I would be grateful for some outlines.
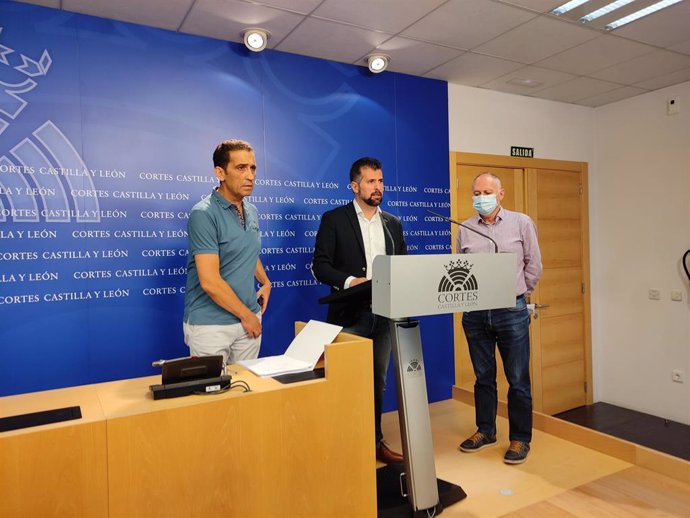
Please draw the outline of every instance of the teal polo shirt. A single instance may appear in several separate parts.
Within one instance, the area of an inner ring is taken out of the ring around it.
[[[222,325],[239,323],[239,318],[217,305],[201,288],[195,258],[195,254],[214,254],[219,256],[220,270],[221,276],[232,288],[241,301],[253,312],[258,312],[260,307],[257,301],[254,281],[257,262],[260,250],[260,236],[256,206],[243,199],[245,225],[243,226],[237,213],[228,201],[214,189],[211,196],[199,202],[192,208],[188,222],[189,255],[188,260],[184,312],[183,321],[190,324],[207,325]]]

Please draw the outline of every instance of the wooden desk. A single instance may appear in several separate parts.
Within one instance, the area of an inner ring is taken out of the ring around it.
[[[159,381],[159,376],[113,382],[67,390],[83,390],[88,397],[98,396],[102,417],[91,425],[100,427],[101,442],[93,446],[100,463],[89,464],[93,478],[70,490],[70,496],[56,495],[62,500],[83,499],[88,484],[107,480],[107,492],[100,487],[98,506],[83,507],[73,516],[160,517],[373,517],[376,513],[375,451],[373,417],[373,381],[371,341],[341,333],[333,344],[326,347],[326,379],[283,385],[272,379],[262,379],[241,368],[232,367],[233,381],[243,379],[252,387],[252,393],[231,392],[213,396],[195,396],[153,401],[147,387]],[[55,471],[72,469],[69,454],[58,468],[50,461],[37,460],[26,467],[5,465],[5,458],[34,457],[34,450],[10,442],[16,435],[0,434],[0,453],[2,484],[0,488],[0,516],[71,516],[51,509],[53,488],[41,482],[40,489],[30,483],[34,470],[49,471],[57,481],[61,475]],[[19,436],[38,436],[32,440],[40,444],[42,453],[60,430],[69,427],[65,423],[24,430]],[[45,507],[28,509],[24,505],[39,490],[48,494]],[[7,411],[4,397],[0,402],[3,416],[32,410]],[[14,481],[18,469],[26,481],[15,487]],[[14,493],[20,493],[10,508],[4,502]],[[12,398],[40,398],[42,394],[28,394]],[[87,437],[73,437],[75,443],[89,442]],[[103,502],[107,502],[107,512],[103,512]]]
[[[81,407],[82,419],[0,433],[0,517],[15,518],[54,517],[58,518],[108,517],[108,498],[106,424],[95,388],[91,385],[0,398],[0,417],[29,413],[77,405]]]

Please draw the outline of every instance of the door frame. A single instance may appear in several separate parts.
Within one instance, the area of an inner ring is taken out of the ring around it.
[[[459,219],[459,209],[457,203],[459,181],[457,173],[458,165],[497,167],[519,169],[545,169],[577,172],[581,174],[582,186],[581,206],[582,222],[582,256],[584,291],[584,348],[585,364],[586,404],[590,406],[593,402],[593,382],[591,328],[591,302],[589,232],[588,187],[588,163],[580,162],[533,158],[515,157],[499,155],[451,151],[449,163],[450,169],[450,186],[451,218]],[[471,391],[461,385],[456,380],[452,391],[461,400],[471,402],[473,398]],[[454,350],[457,350],[457,333],[462,331],[458,315],[454,315]],[[534,402],[534,411],[542,412],[541,398],[537,398]],[[541,390],[541,373],[534,373],[533,380],[538,383]],[[453,253],[456,253],[455,230],[451,235]],[[534,182],[525,189],[533,190]],[[457,364],[454,372],[459,372]],[[531,216],[528,207],[527,214]]]

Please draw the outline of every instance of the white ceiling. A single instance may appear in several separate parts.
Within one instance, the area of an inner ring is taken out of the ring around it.
[[[594,107],[690,80],[690,0],[686,0],[611,32],[603,30],[605,23],[650,4],[656,0],[639,0],[586,26],[576,22],[584,13],[581,7],[559,18],[547,13],[565,0],[166,0],[18,0],[23,2],[241,43],[243,29],[254,26],[266,29],[271,33],[270,49],[366,66],[366,56],[376,49],[391,56],[390,71],[445,80],[453,83]],[[611,0],[591,0],[590,4],[596,9]]]

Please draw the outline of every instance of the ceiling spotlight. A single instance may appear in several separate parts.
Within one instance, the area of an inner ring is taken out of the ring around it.
[[[373,73],[378,73],[382,72],[387,69],[390,62],[390,56],[384,54],[380,54],[371,54],[367,56],[367,61],[369,70]]]
[[[248,28],[243,31],[243,38],[245,46],[251,51],[255,52],[259,52],[265,49],[271,34],[267,30],[259,28]]]

